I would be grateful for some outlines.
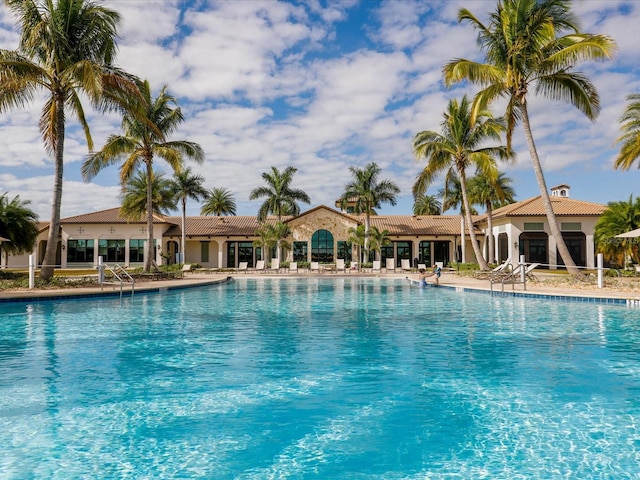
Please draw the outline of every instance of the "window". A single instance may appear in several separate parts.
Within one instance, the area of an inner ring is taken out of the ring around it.
[[[380,259],[383,264],[385,264],[387,258],[393,258],[394,256],[394,247],[392,246],[385,246],[380,248],[380,253],[381,257]]]
[[[209,246],[210,242],[206,241],[202,241],[200,242],[201,250],[201,263],[208,263],[209,261]]]
[[[308,261],[308,242],[302,241],[295,241],[293,244],[293,260],[297,262],[304,262]]]
[[[525,222],[523,228],[524,231],[544,231],[544,224],[541,222],[533,222],[529,223]]]
[[[397,261],[396,259],[397,266],[401,266],[401,259],[409,259],[411,262],[412,242],[408,241],[401,241],[396,243],[396,251]]]
[[[327,230],[321,229],[314,232],[311,241],[312,244],[311,261],[326,262],[333,262],[334,258],[334,242],[333,235]]]
[[[89,240],[69,240],[67,244],[67,262],[71,263],[78,262],[94,262],[94,239]]]
[[[428,266],[432,265],[431,256],[431,242],[427,241],[422,241],[419,243],[418,254],[418,262]]]
[[[253,242],[238,242],[238,262],[247,262],[248,266],[252,268],[254,264],[253,261]]]
[[[227,267],[235,267],[236,265],[236,242],[228,242],[227,245]]]
[[[122,263],[125,261],[125,240],[113,240],[99,239],[99,255],[103,257],[103,261],[107,262],[111,262]]]
[[[581,224],[580,222],[561,222],[561,230],[564,231],[575,231],[580,232],[582,231]]]
[[[129,242],[129,262],[132,263],[140,262],[144,262],[144,252],[145,248],[146,240],[140,239],[131,239]]]

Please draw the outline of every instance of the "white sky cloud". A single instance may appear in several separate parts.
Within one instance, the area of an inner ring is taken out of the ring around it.
[[[296,166],[294,186],[306,190],[315,205],[332,205],[350,178],[348,168],[376,161],[383,169],[382,177],[395,180],[403,191],[398,208],[383,207],[382,212],[411,213],[411,185],[421,166],[412,156],[411,139],[419,130],[438,130],[447,100],[476,92],[465,85],[443,88],[441,66],[455,57],[478,58],[475,30],[467,23],[457,24],[458,9],[465,6],[482,18],[496,6],[494,0],[374,1],[289,2],[272,0],[196,2],[199,8],[182,11],[187,3],[177,0],[110,0],[107,5],[121,13],[118,65],[149,81],[156,92],[165,84],[178,99],[187,119],[175,137],[200,142],[206,153],[205,163],[192,168],[206,178],[206,187],[227,187],[235,194],[240,214],[255,215],[260,202],[248,202],[249,191],[262,184],[261,173],[273,167]],[[640,16],[640,3],[611,0],[573,2],[584,30],[612,34],[620,47],[614,61],[583,67],[600,91],[602,105],[601,117],[593,124],[572,107],[532,98],[531,119],[549,185],[570,183],[573,197],[603,203],[624,198],[637,191],[637,171],[619,173],[610,167],[617,152],[612,144],[619,133],[618,119],[624,108],[626,95],[640,91],[637,67],[640,51],[635,32]],[[32,206],[44,220],[49,217],[53,167],[43,148],[37,125],[43,102],[34,102],[25,110],[0,113],[0,191],[32,200]],[[82,132],[70,117],[65,156],[65,180],[62,213],[66,216],[119,205],[118,169],[111,166],[89,183],[82,182],[79,165],[88,152]],[[504,167],[520,199],[538,194],[523,137],[518,129],[514,138],[519,155],[516,164]],[[115,114],[100,115],[87,108],[93,137],[98,149],[110,133],[119,133],[120,118]],[[18,35],[13,29],[14,21],[3,7],[0,11],[0,48],[17,48]],[[189,213],[198,213],[200,207],[193,202]],[[167,172],[167,167],[160,162],[157,168]]]

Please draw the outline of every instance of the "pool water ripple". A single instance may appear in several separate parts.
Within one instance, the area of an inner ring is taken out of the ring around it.
[[[251,478],[423,479],[428,478],[639,478],[640,468],[640,315],[627,307],[567,303],[456,292],[445,288],[418,289],[401,280],[349,278],[275,279],[241,279],[230,284],[123,299],[100,299],[3,305],[0,318],[0,478]]]

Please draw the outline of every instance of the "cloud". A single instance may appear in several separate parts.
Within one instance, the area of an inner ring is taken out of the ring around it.
[[[241,214],[255,214],[261,202],[248,202],[249,191],[262,184],[261,174],[272,167],[296,166],[294,186],[308,191],[314,205],[332,205],[350,178],[349,166],[361,167],[374,160],[383,168],[382,178],[394,180],[402,188],[402,213],[408,213],[411,186],[423,163],[414,160],[410,141],[420,130],[439,130],[447,100],[474,94],[477,88],[464,84],[443,88],[442,65],[456,57],[480,59],[475,30],[468,22],[457,23],[458,10],[464,6],[484,20],[495,7],[495,0],[453,1],[275,1],[207,2],[110,0],[107,5],[121,13],[118,64],[127,70],[149,80],[156,93],[164,84],[177,98],[186,118],[174,138],[196,141],[205,149],[206,161],[192,168],[205,177],[206,187],[227,187],[234,193]],[[579,170],[597,172],[597,187],[581,189],[590,195],[615,198],[620,192],[598,182],[608,176],[619,180],[619,173],[609,170],[616,151],[612,144],[619,133],[618,121],[628,94],[640,90],[636,66],[640,55],[635,33],[640,6],[633,2],[596,0],[572,4],[586,31],[611,33],[619,44],[615,60],[580,66],[600,90],[602,111],[594,124],[573,107],[531,97],[531,119],[542,162],[551,180],[566,181]],[[24,109],[0,114],[0,189],[33,201],[41,216],[49,217],[53,167],[44,150],[37,127],[43,101],[37,99]],[[83,133],[74,119],[69,117],[65,156],[64,216],[118,205],[118,168],[109,167],[88,184],[81,181],[80,164],[88,152]],[[537,188],[532,177],[528,151],[520,127],[513,138],[519,155],[517,163],[506,167],[520,199]],[[120,119],[116,113],[103,114],[86,109],[96,148],[100,148],[108,135],[120,132]],[[18,37],[6,9],[0,9],[0,48],[16,48]],[[156,167],[168,171],[161,160]],[[194,201],[189,209],[200,210]],[[493,110],[500,114],[500,103]]]

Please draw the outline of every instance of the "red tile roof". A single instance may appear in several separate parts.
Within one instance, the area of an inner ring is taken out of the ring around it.
[[[556,216],[600,216],[607,208],[605,205],[577,200],[566,197],[551,197],[552,208]],[[541,196],[537,196],[532,198],[511,204],[493,211],[493,219],[514,216],[546,216]]]

